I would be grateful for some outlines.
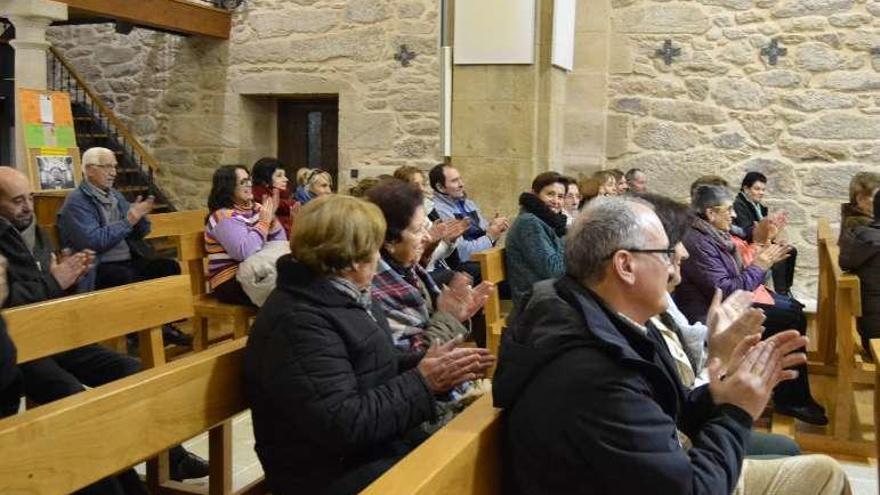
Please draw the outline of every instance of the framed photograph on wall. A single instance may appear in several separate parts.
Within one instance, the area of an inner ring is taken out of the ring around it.
[[[62,191],[74,189],[79,184],[82,174],[78,148],[30,148],[28,152],[28,174],[34,191]]]

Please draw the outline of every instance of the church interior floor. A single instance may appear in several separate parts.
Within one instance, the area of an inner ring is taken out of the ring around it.
[[[250,413],[244,413],[233,420],[233,480],[235,489],[243,487],[263,474],[261,466],[253,449],[254,441]],[[877,495],[878,491],[877,458],[873,457],[868,458],[838,455],[832,455],[842,464],[851,481],[854,495]],[[873,399],[873,391],[867,388],[855,392],[855,407],[859,422],[862,426],[862,438],[868,441],[874,442]],[[813,374],[811,378],[811,386],[814,397],[831,413],[834,409],[834,395],[836,382],[833,376]],[[186,447],[204,458],[208,458],[208,444],[207,433],[183,443]],[[830,436],[830,429],[826,427],[816,427],[796,421],[795,426],[798,433],[811,433]],[[232,332],[224,325],[217,325],[211,324],[209,340],[214,340]],[[769,414],[756,423],[756,430],[769,432]],[[207,486],[207,478],[196,480],[188,480],[190,484]],[[183,324],[180,329],[189,332],[189,324]],[[143,473],[143,464],[136,469]]]

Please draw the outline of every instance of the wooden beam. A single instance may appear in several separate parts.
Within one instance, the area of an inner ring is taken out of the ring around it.
[[[84,13],[90,15],[105,17],[130,23],[188,35],[199,35],[228,40],[231,28],[231,14],[226,11],[208,6],[181,0],[57,0],[71,7],[74,14]]]

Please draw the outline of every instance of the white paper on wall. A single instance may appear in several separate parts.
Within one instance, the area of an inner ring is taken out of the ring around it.
[[[554,0],[554,12],[552,42],[552,50],[551,63],[556,66],[569,71],[573,70],[574,64],[575,24],[577,0]]]
[[[458,65],[471,64],[533,64],[535,57],[535,0],[456,0],[454,15],[454,63]]]

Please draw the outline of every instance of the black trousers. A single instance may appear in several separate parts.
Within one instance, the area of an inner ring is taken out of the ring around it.
[[[771,271],[775,291],[781,294],[788,295],[793,283],[797,255],[797,251],[793,246],[788,258],[779,262],[772,266]]]
[[[763,338],[767,338],[787,330],[793,329],[798,330],[801,335],[806,335],[806,318],[800,304],[791,297],[773,293],[774,305],[753,304],[755,307],[763,310],[766,317],[764,324]],[[810,389],[807,366],[804,364],[794,368],[798,373],[798,377],[793,380],[788,380],[781,383],[774,389],[774,403],[792,406],[805,405],[813,400]],[[798,352],[806,352],[806,349],[799,349]]]
[[[171,259],[157,258],[150,259],[144,258],[136,258],[126,261],[100,263],[97,268],[96,279],[96,289],[104,289],[152,279],[180,274],[181,270],[177,261]]]

